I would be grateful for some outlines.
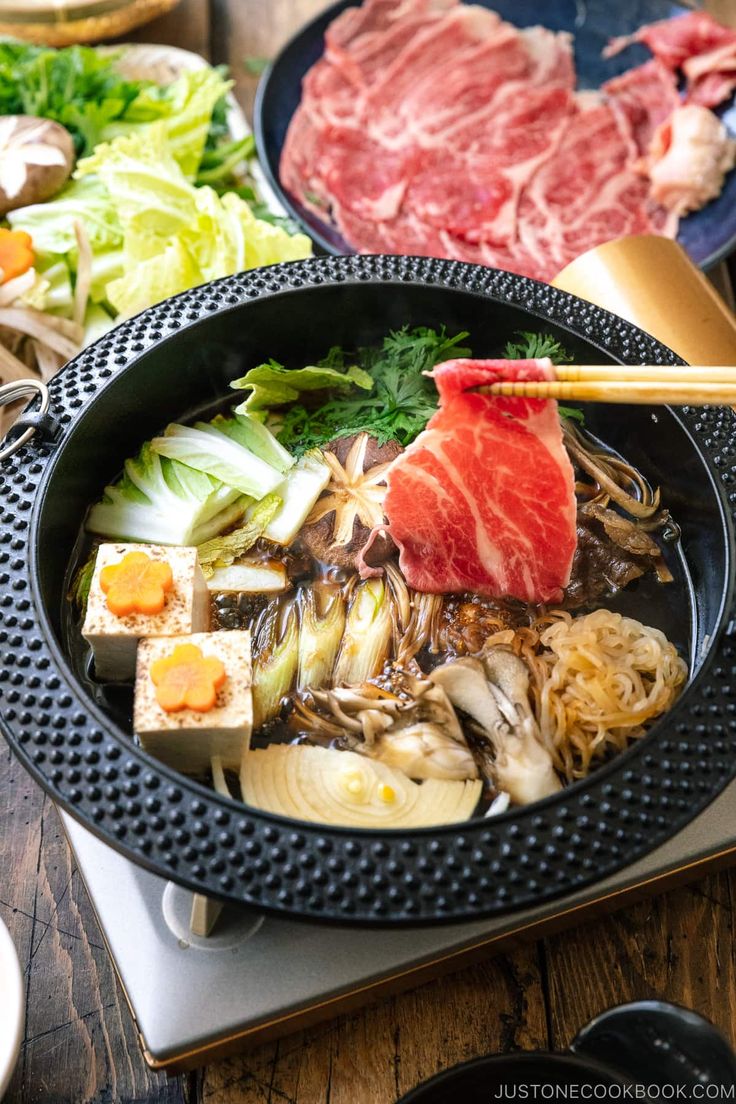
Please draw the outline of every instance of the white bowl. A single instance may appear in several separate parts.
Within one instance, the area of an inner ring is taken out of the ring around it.
[[[9,1084],[16,1063],[22,1037],[25,1005],[22,974],[14,944],[4,923],[0,919],[0,1098],[1,1100]]]

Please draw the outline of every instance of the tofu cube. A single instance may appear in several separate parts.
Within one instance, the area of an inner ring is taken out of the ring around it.
[[[210,618],[210,595],[194,547],[174,547],[119,543],[101,544],[97,555],[82,632],[93,651],[96,676],[103,681],[131,680],[135,677],[138,640],[146,637],[167,637],[208,631]],[[153,559],[167,562],[172,569],[173,587],[166,595],[164,610],[157,614],[134,613],[119,617],[108,608],[107,597],[101,586],[100,575],[105,567],[120,563],[128,552],[143,552]]]
[[[288,589],[289,581],[285,565],[276,561],[261,563],[236,563],[226,567],[216,568],[207,581],[208,589],[214,593],[252,594],[275,593]]]
[[[253,717],[251,683],[252,679],[250,631],[222,631],[166,638],[158,637],[141,640],[138,649],[134,712],[134,729],[144,749],[176,770],[189,774],[200,774],[209,770],[212,756],[220,756],[224,768],[239,769],[242,754],[249,746]],[[176,645],[195,644],[204,656],[219,658],[225,668],[226,679],[218,690],[215,706],[206,713],[187,709],[169,713],[159,705],[150,667],[155,661],[170,656]]]

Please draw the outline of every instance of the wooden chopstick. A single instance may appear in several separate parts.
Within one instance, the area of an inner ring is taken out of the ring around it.
[[[736,405],[736,384],[710,383],[690,384],[637,382],[605,381],[591,382],[509,381],[476,388],[478,392],[498,397],[517,397],[603,403],[684,405]]]
[[[504,381],[471,389],[481,393],[495,396],[532,398],[587,402],[683,405],[736,405],[736,367],[722,366],[658,366],[564,365],[555,367],[556,380]]]
[[[557,381],[567,381],[571,382],[604,380],[642,382],[658,382],[697,383],[701,382],[736,383],[736,366],[680,366],[644,365],[630,366],[608,365],[555,365],[555,374]]]

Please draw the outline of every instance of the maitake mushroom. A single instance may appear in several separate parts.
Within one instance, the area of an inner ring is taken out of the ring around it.
[[[435,668],[428,676],[393,667],[380,681],[301,691],[294,698],[289,724],[300,735],[362,754],[399,769],[413,779],[473,779],[479,776],[479,767],[495,788],[516,804],[527,804],[559,791],[561,785],[548,750],[544,745],[529,700],[529,671],[523,660],[501,645],[488,648],[480,658],[455,659]],[[470,747],[456,709],[469,718]],[[493,812],[501,811],[502,804],[494,803]]]
[[[69,178],[74,164],[74,149],[71,135],[61,124],[50,120],[21,115],[0,117],[0,214],[31,204],[42,202],[56,194]]]
[[[354,568],[357,554],[365,545],[372,530],[384,522],[383,505],[386,490],[385,479],[390,464],[403,450],[394,440],[382,445],[366,432],[331,441],[323,451],[324,459],[331,469],[330,483],[316,503],[301,531],[301,539],[315,558],[324,563],[344,568]],[[370,566],[378,566],[396,552],[395,546],[388,536],[381,532],[374,541],[366,558]]]
[[[477,778],[479,771],[456,714],[444,690],[427,679],[403,674],[402,692],[398,694],[369,683],[320,691],[313,690],[296,701],[291,722],[302,733],[331,738],[347,749],[363,754],[400,770],[413,779],[439,778],[460,780]]]
[[[502,792],[506,792],[515,804],[527,804],[556,792],[562,787],[554,770],[549,752],[542,742],[537,723],[530,706],[529,691],[529,671],[522,660],[504,647],[496,646],[487,649],[481,658],[466,658],[450,661],[431,672],[431,680],[443,688],[452,704],[473,719],[483,734],[492,754],[484,756],[484,769]]]

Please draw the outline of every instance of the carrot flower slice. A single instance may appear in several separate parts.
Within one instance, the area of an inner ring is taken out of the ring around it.
[[[216,705],[217,691],[225,682],[227,676],[223,663],[215,657],[205,657],[198,646],[191,644],[176,645],[171,654],[153,662],[150,669],[150,676],[156,688],[157,702],[167,712],[175,712],[187,709],[202,713],[208,712]]]
[[[34,259],[31,237],[24,231],[12,231],[6,228],[0,228],[0,285],[24,273],[33,266]]]
[[[151,615],[160,613],[164,608],[167,593],[173,589],[173,574],[170,566],[166,561],[155,560],[143,551],[128,552],[119,563],[104,567],[100,574],[100,585],[107,598],[108,609],[116,616],[122,617],[135,613]]]

